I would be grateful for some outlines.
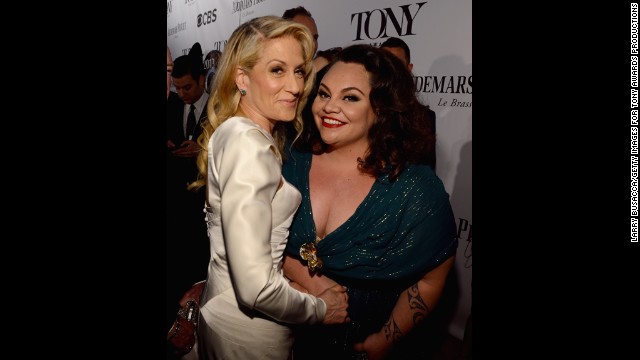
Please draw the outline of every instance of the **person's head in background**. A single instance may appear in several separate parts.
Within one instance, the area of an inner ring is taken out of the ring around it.
[[[170,93],[171,81],[171,75],[174,66],[170,50],[167,45],[167,100],[168,98]]]
[[[394,37],[390,37],[385,41],[379,47],[391,53],[404,62],[411,73],[413,66],[410,57],[410,50],[407,44],[402,39]]]
[[[324,50],[318,51],[314,59],[314,68],[316,72],[320,70],[332,61],[336,56],[342,49],[342,47],[335,47]]]
[[[199,43],[195,43],[190,50],[188,55],[183,55],[175,59],[172,74],[172,79],[178,96],[187,104],[193,104],[202,96],[205,90],[205,74],[202,59],[203,56],[201,47]]]
[[[299,7],[288,9],[283,13],[282,18],[296,22],[304,25],[310,30],[314,40],[314,46],[313,53],[315,54],[318,48],[318,38],[319,36],[317,26],[310,12],[302,6],[297,6]]]
[[[220,57],[222,53],[218,50],[211,50],[207,55],[204,60],[204,65],[206,70],[207,70],[205,78],[206,82],[206,88],[208,93],[212,94],[212,85],[214,77],[217,71],[218,63]]]

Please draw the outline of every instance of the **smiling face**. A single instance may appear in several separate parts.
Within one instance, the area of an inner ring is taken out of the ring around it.
[[[295,118],[298,101],[304,90],[304,78],[305,74],[303,52],[300,43],[292,37],[286,36],[279,38],[268,40],[264,43],[264,47],[259,60],[253,68],[249,70],[238,69],[236,79],[237,88],[246,90],[246,94],[241,97],[240,108],[245,115],[270,132],[277,121],[291,121]]]
[[[323,141],[332,148],[337,148],[354,145],[366,149],[368,145],[367,135],[376,118],[369,99],[371,88],[369,82],[371,77],[362,64],[346,63],[339,61],[332,66],[321,80],[319,90],[312,107],[315,122]]]

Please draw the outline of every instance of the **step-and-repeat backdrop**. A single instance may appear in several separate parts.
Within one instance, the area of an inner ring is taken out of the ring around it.
[[[472,227],[472,31],[472,0],[435,0],[411,2],[407,0],[321,0],[167,0],[167,43],[174,58],[186,54],[195,42],[200,42],[206,59],[217,51],[223,51],[228,38],[238,25],[252,18],[265,15],[281,15],[287,9],[302,5],[310,11],[316,22],[319,34],[318,45],[319,50],[360,43],[379,45],[389,36],[402,38],[410,47],[415,79],[420,98],[437,113],[437,172],[450,196],[458,227],[459,245],[455,267],[452,271],[452,292],[456,295],[446,301],[455,303],[449,327],[450,334],[462,339],[467,318],[471,311]],[[211,61],[204,61],[208,67]]]

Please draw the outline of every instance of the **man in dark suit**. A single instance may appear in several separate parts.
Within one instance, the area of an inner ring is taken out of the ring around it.
[[[201,123],[207,119],[206,106],[209,94],[205,91],[205,72],[201,47],[197,42],[187,54],[174,59],[171,79],[177,92],[170,92],[167,101],[167,177],[166,181],[167,201],[167,297],[168,325],[172,322],[179,307],[178,302],[182,296],[194,283],[205,279],[209,260],[209,243],[203,212],[205,198],[204,187],[198,192],[187,190],[187,185],[196,179],[197,175],[196,161],[200,148],[196,141],[202,132]]]
[[[167,146],[174,156],[184,158],[193,158],[197,155],[199,148],[196,142],[202,131],[200,124],[206,117],[206,106],[208,98],[208,94],[205,90],[206,83],[204,66],[202,62],[202,51],[200,46],[197,42],[191,49],[188,55],[184,55],[175,59],[171,76],[176,92],[182,103],[175,101],[168,103],[167,124],[168,137]]]
[[[405,64],[411,73],[413,66],[410,60],[410,50],[407,44],[402,39],[394,37],[389,37],[385,42],[380,45],[381,48],[394,55],[405,63]],[[424,117],[431,129],[433,135],[435,136],[436,132],[436,115],[434,111],[430,109],[428,105],[424,107]],[[435,172],[436,166],[436,159],[435,146],[433,152],[427,156],[425,163],[431,166]]]

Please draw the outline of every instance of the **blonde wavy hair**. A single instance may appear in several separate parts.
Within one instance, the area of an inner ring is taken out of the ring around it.
[[[201,148],[197,160],[198,176],[197,180],[189,185],[189,189],[196,190],[205,185],[207,176],[207,145],[215,129],[227,119],[237,115],[241,96],[235,82],[236,76],[236,69],[239,67],[246,71],[250,71],[260,59],[265,45],[268,40],[291,36],[299,42],[302,48],[304,60],[304,90],[299,100],[293,125],[298,135],[301,133],[303,124],[301,113],[313,86],[315,75],[312,62],[314,49],[314,43],[312,35],[306,26],[275,16],[263,16],[251,20],[242,24],[234,30],[225,47],[218,64],[218,68],[212,88],[213,92],[208,101],[207,106],[208,121],[203,123],[203,131],[197,141]],[[281,155],[284,155],[284,150],[286,130],[283,122],[278,122],[274,128],[273,135]]]

